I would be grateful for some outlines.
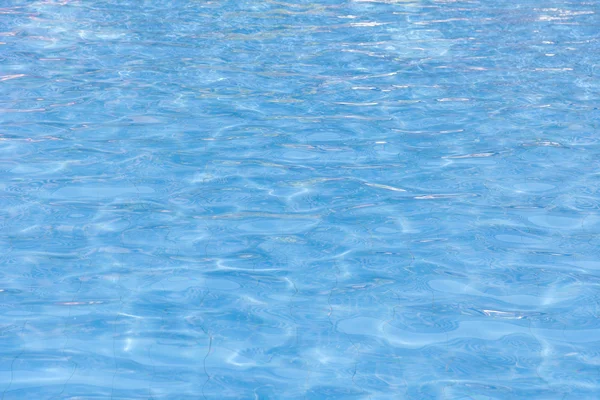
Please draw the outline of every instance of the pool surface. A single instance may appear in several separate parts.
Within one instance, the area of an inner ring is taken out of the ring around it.
[[[251,0],[2,0],[0,12],[0,400],[45,399],[391,399],[600,399],[600,5],[599,1],[508,0]]]

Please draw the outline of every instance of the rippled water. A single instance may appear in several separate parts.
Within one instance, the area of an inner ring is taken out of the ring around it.
[[[600,399],[600,46],[600,4],[596,1],[325,0],[239,1],[173,0],[3,0],[0,9],[0,399]]]

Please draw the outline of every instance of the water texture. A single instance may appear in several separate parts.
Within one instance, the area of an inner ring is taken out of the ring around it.
[[[600,3],[596,1],[518,0],[320,0],[221,0],[2,0],[0,10],[0,399],[600,399]]]

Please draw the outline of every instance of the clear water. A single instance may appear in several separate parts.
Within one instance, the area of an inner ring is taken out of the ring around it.
[[[0,399],[600,399],[600,36],[600,4],[596,1],[325,0],[321,1],[89,0],[3,0],[0,10]]]

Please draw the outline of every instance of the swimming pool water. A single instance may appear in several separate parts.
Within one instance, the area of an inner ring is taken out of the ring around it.
[[[0,9],[0,390],[3,399],[600,399],[600,121],[600,5],[597,1],[487,0],[288,0],[236,1],[180,0],[3,0]]]

